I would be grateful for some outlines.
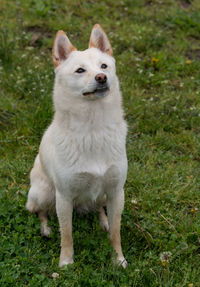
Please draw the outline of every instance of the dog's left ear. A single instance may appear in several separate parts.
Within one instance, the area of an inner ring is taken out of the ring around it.
[[[92,47],[100,49],[101,51],[110,55],[111,56],[113,55],[113,51],[107,36],[104,31],[99,24],[95,24],[92,30],[89,43],[89,48],[93,48]]]
[[[60,30],[61,31],[58,31],[54,40],[53,46],[52,55],[54,66],[55,68],[62,62],[67,59],[69,55],[72,51],[76,50],[76,48],[72,45],[70,41],[64,32]]]

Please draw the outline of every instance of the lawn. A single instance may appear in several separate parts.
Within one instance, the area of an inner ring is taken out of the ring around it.
[[[0,170],[0,286],[64,286],[123,287],[127,286],[150,287],[162,286],[185,287],[200,287],[200,101],[200,0],[122,0],[89,1],[49,0],[9,0],[0,0]],[[49,239],[41,238],[39,219],[25,210],[25,204],[29,187],[29,175],[43,132],[51,121],[53,113],[52,96],[54,73],[51,56],[52,43],[57,30],[65,30],[72,42],[78,49],[86,49],[92,27],[96,23],[101,24],[110,39],[117,63],[117,72],[121,85],[126,119],[129,126],[127,141],[127,149],[129,168],[125,191],[126,197],[121,229],[123,252],[129,264],[126,270],[113,266],[110,257],[112,251],[107,234],[100,230],[97,215],[90,214],[81,216],[74,212],[73,219],[73,234],[75,249],[75,264],[63,269],[58,268],[60,236],[57,218],[51,217],[50,222],[53,232]],[[56,278],[51,277],[54,272],[60,275]]]

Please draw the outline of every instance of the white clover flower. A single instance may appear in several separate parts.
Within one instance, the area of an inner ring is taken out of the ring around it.
[[[26,47],[25,49],[30,51],[34,49],[34,47],[30,46]]]
[[[155,75],[153,73],[149,73],[149,77],[153,77]]]
[[[160,255],[160,259],[163,266],[167,265],[168,261],[169,262],[172,255],[173,254],[169,251],[164,251],[166,252],[162,252]]]
[[[140,272],[140,270],[139,269],[135,269],[135,272]]]
[[[53,273],[52,274],[53,279],[54,278],[58,278],[59,276],[59,274],[55,272]]]
[[[132,199],[131,202],[133,204],[137,204],[137,200],[136,199]]]

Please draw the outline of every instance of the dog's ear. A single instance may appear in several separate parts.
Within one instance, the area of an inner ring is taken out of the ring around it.
[[[66,60],[69,55],[72,51],[76,50],[77,49],[73,46],[64,32],[60,30],[61,31],[58,31],[54,40],[52,52],[52,54],[54,66],[56,68],[62,61]]]
[[[89,48],[90,48],[94,47],[99,49],[103,52],[109,54],[111,57],[113,53],[112,48],[106,34],[105,33],[99,24],[95,24],[93,28],[91,34],[89,44]]]

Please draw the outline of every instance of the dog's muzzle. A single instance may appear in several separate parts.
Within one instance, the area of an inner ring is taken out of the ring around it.
[[[84,91],[83,96],[95,95],[99,97],[100,97],[104,96],[107,91],[109,90],[108,86],[104,86],[106,87],[98,87],[94,90],[89,92],[85,92]]]

